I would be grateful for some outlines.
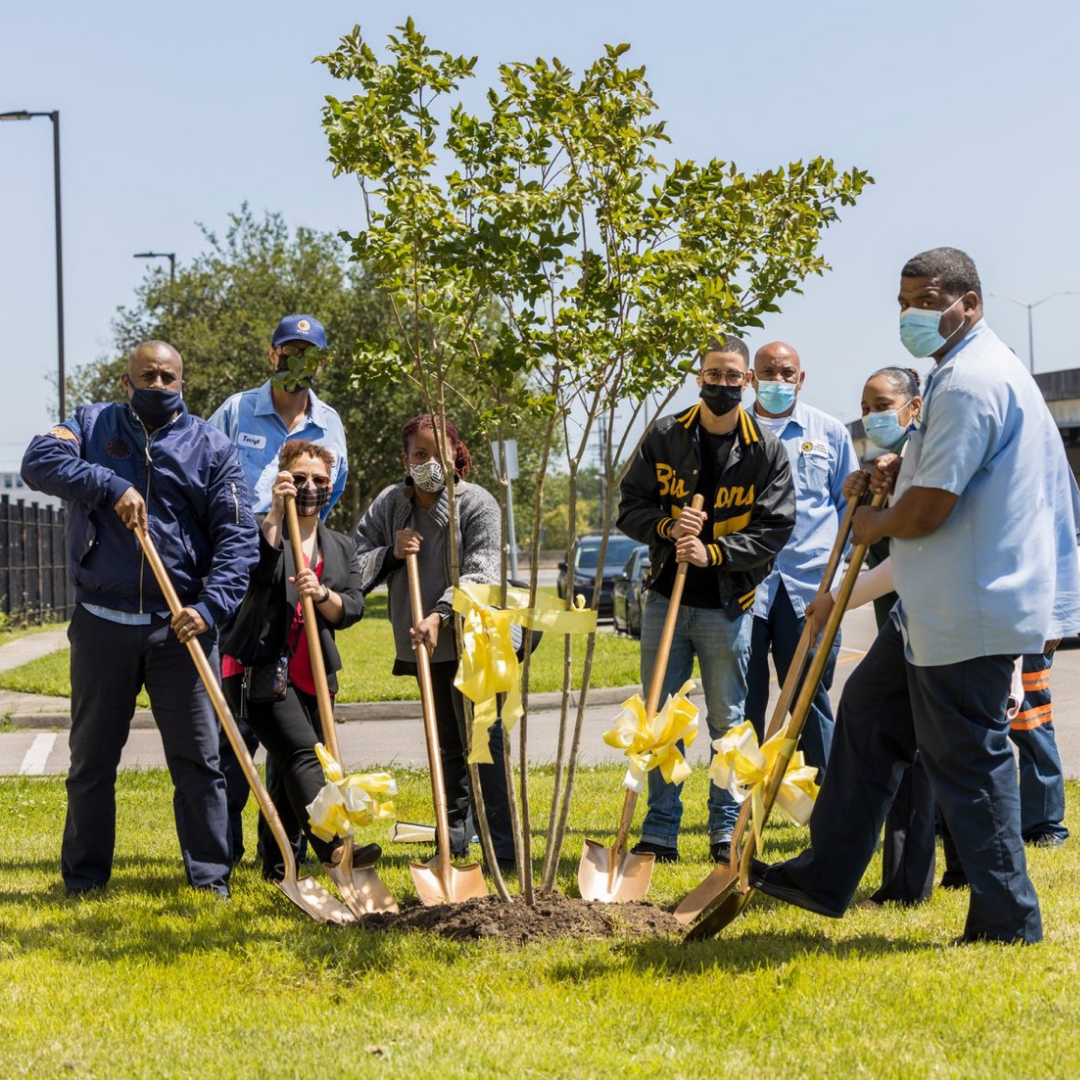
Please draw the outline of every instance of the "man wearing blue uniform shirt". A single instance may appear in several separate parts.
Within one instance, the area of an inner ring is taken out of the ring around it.
[[[67,811],[60,864],[68,896],[102,888],[110,878],[115,840],[115,778],[140,687],[146,686],[174,785],[174,814],[189,884],[227,896],[231,868],[224,778],[219,768],[219,724],[185,643],[198,637],[213,657],[215,627],[239,605],[258,554],[257,532],[235,448],[217,431],[188,412],[182,401],[182,361],[175,349],[163,342],[147,342],[135,348],[123,379],[128,398],[123,404],[90,404],[30,443],[21,470],[30,487],[68,501],[68,558],[77,604],[70,626],[72,705]],[[150,533],[184,607],[174,618],[132,530],[138,525]]]
[[[324,521],[345,488],[348,468],[345,434],[339,414],[315,395],[309,375],[297,378],[292,370],[308,349],[326,350],[327,342],[324,326],[308,314],[284,316],[273,332],[268,356],[274,375],[261,386],[232,395],[208,419],[236,445],[249,489],[252,509],[256,514],[266,514],[271,508],[273,486],[277,479],[281,449],[288,439],[305,440],[327,448],[333,457],[329,498],[318,514]],[[230,746],[222,745],[222,766],[226,780],[234,859],[239,862],[244,853],[242,813],[251,789]],[[257,748],[259,742],[241,717],[237,722],[251,753]],[[273,843],[269,827],[260,821],[260,844]],[[274,763],[268,763],[268,783],[274,780]]]
[[[339,414],[316,396],[309,377],[296,379],[290,371],[290,361],[301,357],[311,347],[324,351],[328,342],[323,325],[311,316],[302,314],[283,317],[274,332],[269,349],[269,356],[274,376],[259,387],[231,395],[208,420],[237,445],[251,497],[253,511],[258,514],[266,513],[271,507],[271,490],[277,477],[280,451],[286,439],[302,439],[327,448],[333,455],[330,500],[320,513],[323,521],[344,490],[348,471],[345,433]]]
[[[856,543],[890,537],[911,710],[844,709],[827,775],[810,823],[811,847],[796,857],[768,868],[755,863],[750,882],[766,894],[832,917],[843,915],[870,860],[902,766],[912,761],[917,748],[972,889],[963,941],[1038,942],[1043,935],[1038,900],[1026,870],[1016,766],[1008,741],[1007,703],[1016,655],[1043,652],[1048,640],[1080,628],[1080,581],[1069,470],[1059,432],[1029,372],[983,322],[981,283],[971,258],[956,249],[938,248],[912,258],[902,270],[900,338],[915,357],[933,356],[937,364],[925,390],[923,427],[912,434],[896,480],[896,498],[888,509],[859,508],[853,525]],[[862,664],[874,664],[877,641]]]
[[[752,641],[747,680],[746,717],[752,721],[760,741],[764,735],[769,689],[768,657],[771,650],[779,682],[784,682],[804,626],[806,606],[814,599],[847,505],[841,491],[844,479],[860,467],[849,432],[840,421],[798,399],[805,377],[797,351],[788,344],[777,342],[762,346],[755,355],[753,377],[756,399],[754,414],[759,426],[779,439],[788,455],[796,496],[795,528],[788,542],[779,553],[772,571],[757,588],[753,609]],[[828,761],[834,725],[829,694],[840,638],[838,634],[827,666],[805,722],[801,743],[807,762],[819,769],[819,783]]]

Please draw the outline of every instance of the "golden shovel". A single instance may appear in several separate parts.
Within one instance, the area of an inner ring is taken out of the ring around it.
[[[340,861],[336,863],[323,863],[324,868],[351,912],[360,917],[375,912],[398,912],[398,906],[372,865],[353,866],[353,837],[350,833],[343,838]],[[313,598],[304,594],[301,601],[311,668],[315,684],[323,740],[328,752],[343,770],[343,764],[336,732],[333,709],[321,646]],[[285,508],[294,565],[298,570],[305,566],[295,499],[286,495]]]
[[[298,879],[296,865],[291,845],[275,807],[241,736],[217,678],[197,638],[192,638],[186,644],[219,719],[249,784],[278,844],[284,864],[284,879],[274,883],[281,892],[298,907],[316,921],[341,925],[355,921],[353,914],[312,877]],[[172,614],[176,615],[184,610],[155,546],[147,533],[138,525],[135,531]]]
[[[825,625],[818,647],[792,712],[788,730],[789,751],[779,753],[767,778],[763,795],[764,820],[759,823],[764,828],[774,803],[826,666],[830,652],[869,547],[863,543],[853,549],[836,602]],[[755,832],[746,830],[750,810],[749,798],[740,815],[741,832],[737,832],[732,844],[732,863],[722,868],[729,878],[725,891],[714,894],[710,902],[700,907],[702,918],[689,930],[684,941],[699,940],[716,935],[737,917],[755,891],[749,883],[750,866],[756,851]],[[676,917],[685,922],[690,920],[681,911],[711,878],[687,897],[676,911]],[[878,508],[887,496],[880,492],[872,499],[871,506]],[[736,856],[737,842],[745,832],[746,840],[740,855]],[[853,510],[850,505],[844,524],[849,529],[853,517]],[[773,721],[782,717],[778,710],[774,714]]]
[[[627,837],[636,805],[637,793],[628,787],[614,845],[608,847],[597,841],[586,839],[578,870],[579,891],[584,900],[608,903],[623,903],[644,899],[650,885],[655,856],[651,854],[634,854],[626,850]],[[645,713],[648,722],[654,718],[660,706],[660,700],[689,564],[685,562],[678,566],[651,678]],[[692,509],[701,510],[704,501],[702,495],[695,495],[691,503]]]
[[[455,867],[451,863],[448,815],[445,794],[430,667],[430,659],[426,646],[420,645],[415,651],[421,694],[421,699],[436,822],[438,853],[430,863],[410,863],[410,869],[421,903],[426,906],[462,902],[469,899],[489,895],[479,864]],[[415,552],[406,556],[408,580],[414,628],[424,617],[420,586],[418,560]]]

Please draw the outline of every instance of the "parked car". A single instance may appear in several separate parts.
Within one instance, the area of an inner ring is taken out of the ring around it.
[[[573,575],[572,593],[585,595],[586,605],[591,605],[597,577],[601,535],[589,534],[576,538],[572,553]],[[616,575],[621,572],[629,556],[638,543],[624,534],[613,532],[608,539],[604,566],[600,575],[600,593],[598,611],[599,617],[610,617],[612,613],[612,589]],[[569,575],[566,561],[560,561],[557,588],[560,599],[567,596]]]
[[[616,576],[613,586],[613,616],[614,629],[618,632],[626,632],[629,636],[640,638],[641,632],[641,594],[643,582],[648,573],[651,564],[647,545],[638,545],[630,555],[621,573]]]

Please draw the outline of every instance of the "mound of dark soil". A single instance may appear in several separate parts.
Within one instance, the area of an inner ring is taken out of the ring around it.
[[[567,897],[558,891],[536,896],[535,907],[529,907],[519,895],[508,904],[495,895],[469,900],[459,904],[426,907],[418,905],[394,914],[372,914],[361,922],[365,927],[401,931],[424,931],[459,940],[490,938],[516,943],[558,938],[597,938],[676,935],[685,932],[672,914],[646,901],[621,904],[606,904]]]

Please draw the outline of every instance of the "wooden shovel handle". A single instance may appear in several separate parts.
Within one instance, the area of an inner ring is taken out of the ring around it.
[[[191,638],[186,644],[216,713],[266,820],[269,824],[282,856],[286,882],[296,883],[296,865],[291,845],[277,811],[247,749],[222,690],[216,673],[211,666],[197,638]],[[147,532],[137,525],[136,534],[172,614],[177,615],[183,610],[183,606],[173,586],[155,545]]]
[[[689,564],[684,562],[678,565],[659,644],[657,650],[645,707],[647,720],[651,720],[659,710],[661,695],[666,674]],[[614,848],[615,853],[620,853],[624,847],[636,805],[637,794],[628,788]],[[704,496],[695,493],[690,504],[692,509],[701,510],[704,504]],[[612,859],[613,865],[618,860]]]
[[[335,726],[332,701],[321,647],[317,617],[313,598],[303,594],[301,601],[306,640],[314,682],[324,744],[337,763],[343,765]],[[298,573],[305,566],[298,516],[294,497],[286,495],[284,500],[286,519],[295,567]]]
[[[430,668],[430,659],[426,646],[420,645],[415,651],[421,695],[421,701],[430,770],[438,847],[438,872],[441,880],[446,882],[450,866],[450,849],[448,815],[434,702],[434,694]],[[414,552],[406,556],[410,600],[414,629],[424,619],[424,615],[420,584],[418,557]]]
[[[763,798],[765,819],[760,824],[763,829],[785,774],[828,661],[831,649],[864,561],[869,544],[858,544],[853,550],[834,606],[823,630],[820,642],[792,712],[787,735],[793,750],[778,754],[766,782]],[[745,888],[754,851],[754,838],[752,832],[744,848],[740,862],[740,877]],[[883,492],[874,495],[870,505],[874,508],[881,507],[887,495]]]

